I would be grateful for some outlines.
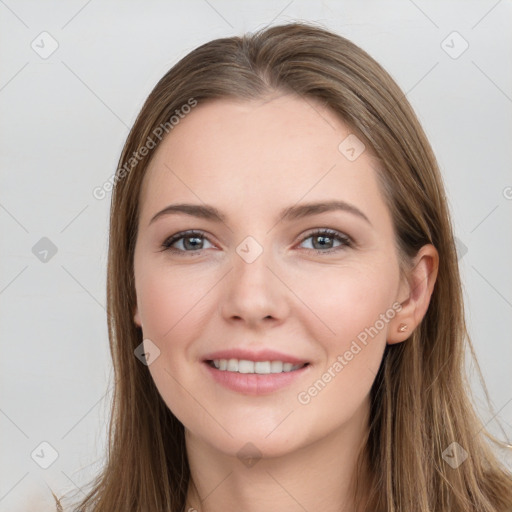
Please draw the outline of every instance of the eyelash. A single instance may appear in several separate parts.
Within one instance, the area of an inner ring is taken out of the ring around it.
[[[315,249],[304,249],[307,251],[314,251],[317,253],[329,254],[337,252],[346,248],[350,248],[354,246],[354,242],[350,237],[335,230],[324,228],[326,229],[319,229],[309,233],[307,236],[300,240],[300,244],[312,237],[323,235],[327,235],[328,238],[332,238],[341,242],[343,245],[325,250]],[[161,251],[169,251],[176,254],[188,254],[190,256],[201,254],[206,249],[202,249],[195,251],[189,251],[173,248],[172,245],[176,242],[184,238],[190,237],[198,237],[202,239],[207,239],[201,231],[188,230],[188,231],[179,232],[166,239],[161,246]]]

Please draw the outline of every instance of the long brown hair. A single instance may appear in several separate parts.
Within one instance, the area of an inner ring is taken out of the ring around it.
[[[115,380],[106,464],[89,492],[75,510],[100,512],[125,511],[183,512],[190,478],[184,439],[184,427],[163,402],[147,369],[134,355],[134,349],[142,342],[142,332],[133,321],[135,298],[133,260],[139,212],[139,194],[145,172],[162,134],[172,136],[171,117],[184,106],[222,98],[253,99],[278,91],[321,101],[339,116],[377,155],[381,162],[380,185],[393,218],[397,247],[404,267],[421,246],[431,242],[439,252],[438,277],[425,318],[406,342],[387,346],[371,392],[371,410],[367,441],[360,457],[356,476],[364,470],[370,479],[357,480],[356,496],[367,512],[503,512],[512,510],[512,475],[490,449],[487,435],[473,410],[464,364],[466,346],[474,354],[465,324],[460,278],[453,234],[443,183],[433,151],[406,97],[388,73],[364,51],[346,39],[311,23],[293,23],[264,29],[254,34],[213,40],[197,48],[184,57],[158,82],[146,101],[126,141],[113,182],[107,285],[108,325]],[[443,459],[445,450],[464,450],[468,457],[455,469]]]

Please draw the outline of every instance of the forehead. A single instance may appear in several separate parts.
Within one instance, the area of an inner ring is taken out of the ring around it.
[[[362,208],[371,207],[379,193],[376,177],[377,160],[367,146],[357,159],[349,159],[344,152],[346,145],[362,144],[350,128],[332,111],[316,100],[297,96],[277,95],[258,100],[243,100],[221,99],[198,104],[172,131],[158,147],[145,176],[141,196],[142,214],[146,217],[159,206],[163,207],[174,200],[190,200],[197,202],[218,203],[236,209],[252,206],[260,210],[283,206],[300,201],[303,197],[309,201],[336,197],[355,202]],[[361,145],[354,150],[361,151]]]

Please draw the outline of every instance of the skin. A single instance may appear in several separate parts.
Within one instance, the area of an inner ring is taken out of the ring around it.
[[[437,274],[438,254],[432,245],[422,247],[405,278],[401,278],[391,217],[377,183],[378,164],[368,148],[354,161],[349,161],[337,147],[352,132],[337,116],[319,103],[294,96],[277,94],[258,101],[217,100],[197,106],[158,147],[143,182],[134,266],[137,303],[133,319],[161,352],[148,368],[164,401],[185,426],[187,450],[194,486],[190,486],[187,505],[201,511],[353,511],[350,480],[367,425],[370,390],[387,343],[403,343],[425,315]],[[208,375],[201,358],[210,351],[236,347],[271,348],[311,362],[307,371],[286,388],[266,395],[252,396],[223,388]],[[397,302],[402,308],[307,404],[299,403],[298,394],[308,390],[350,347],[353,340]],[[346,211],[325,212],[290,221],[276,221],[281,210],[294,204],[341,199],[357,207],[370,221]],[[182,202],[213,205],[227,216],[223,223],[182,214],[162,216],[150,224],[150,219],[168,205]],[[169,236],[191,228],[205,233],[191,249],[183,238],[173,245],[181,254],[160,250]],[[351,238],[356,245],[346,246],[335,238],[324,248],[310,232],[316,229],[333,229]],[[235,250],[248,235],[254,238],[264,251],[249,264]],[[250,441],[262,456],[249,468],[236,454]],[[409,325],[406,332],[397,331],[401,322]],[[337,252],[325,253],[330,248],[339,248]]]

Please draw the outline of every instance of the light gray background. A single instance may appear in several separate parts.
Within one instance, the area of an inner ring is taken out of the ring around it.
[[[60,493],[83,486],[99,467],[104,453],[111,387],[111,368],[106,327],[105,284],[109,198],[96,200],[91,193],[113,174],[127,132],[150,90],[170,67],[193,48],[213,38],[236,35],[262,27],[298,19],[318,21],[363,47],[394,76],[417,112],[438,157],[445,180],[459,246],[469,328],[495,410],[480,412],[490,428],[504,439],[492,417],[496,412],[509,439],[512,435],[512,340],[512,234],[512,65],[512,2],[507,0],[457,1],[268,1],[238,2],[225,0],[161,1],[28,1],[0,0],[0,122],[1,166],[0,199],[1,252],[0,295],[2,357],[0,361],[0,511],[25,511],[29,495],[51,505],[47,484]],[[45,236],[58,248],[56,254],[43,263],[31,250]],[[43,441],[54,447],[59,457],[48,469],[42,469],[30,456],[35,449],[41,462],[52,454]],[[52,42],[45,32],[58,42],[57,51],[43,59],[40,53],[51,49]],[[475,376],[470,373],[478,397],[483,396]],[[466,40],[470,47],[455,59]]]

